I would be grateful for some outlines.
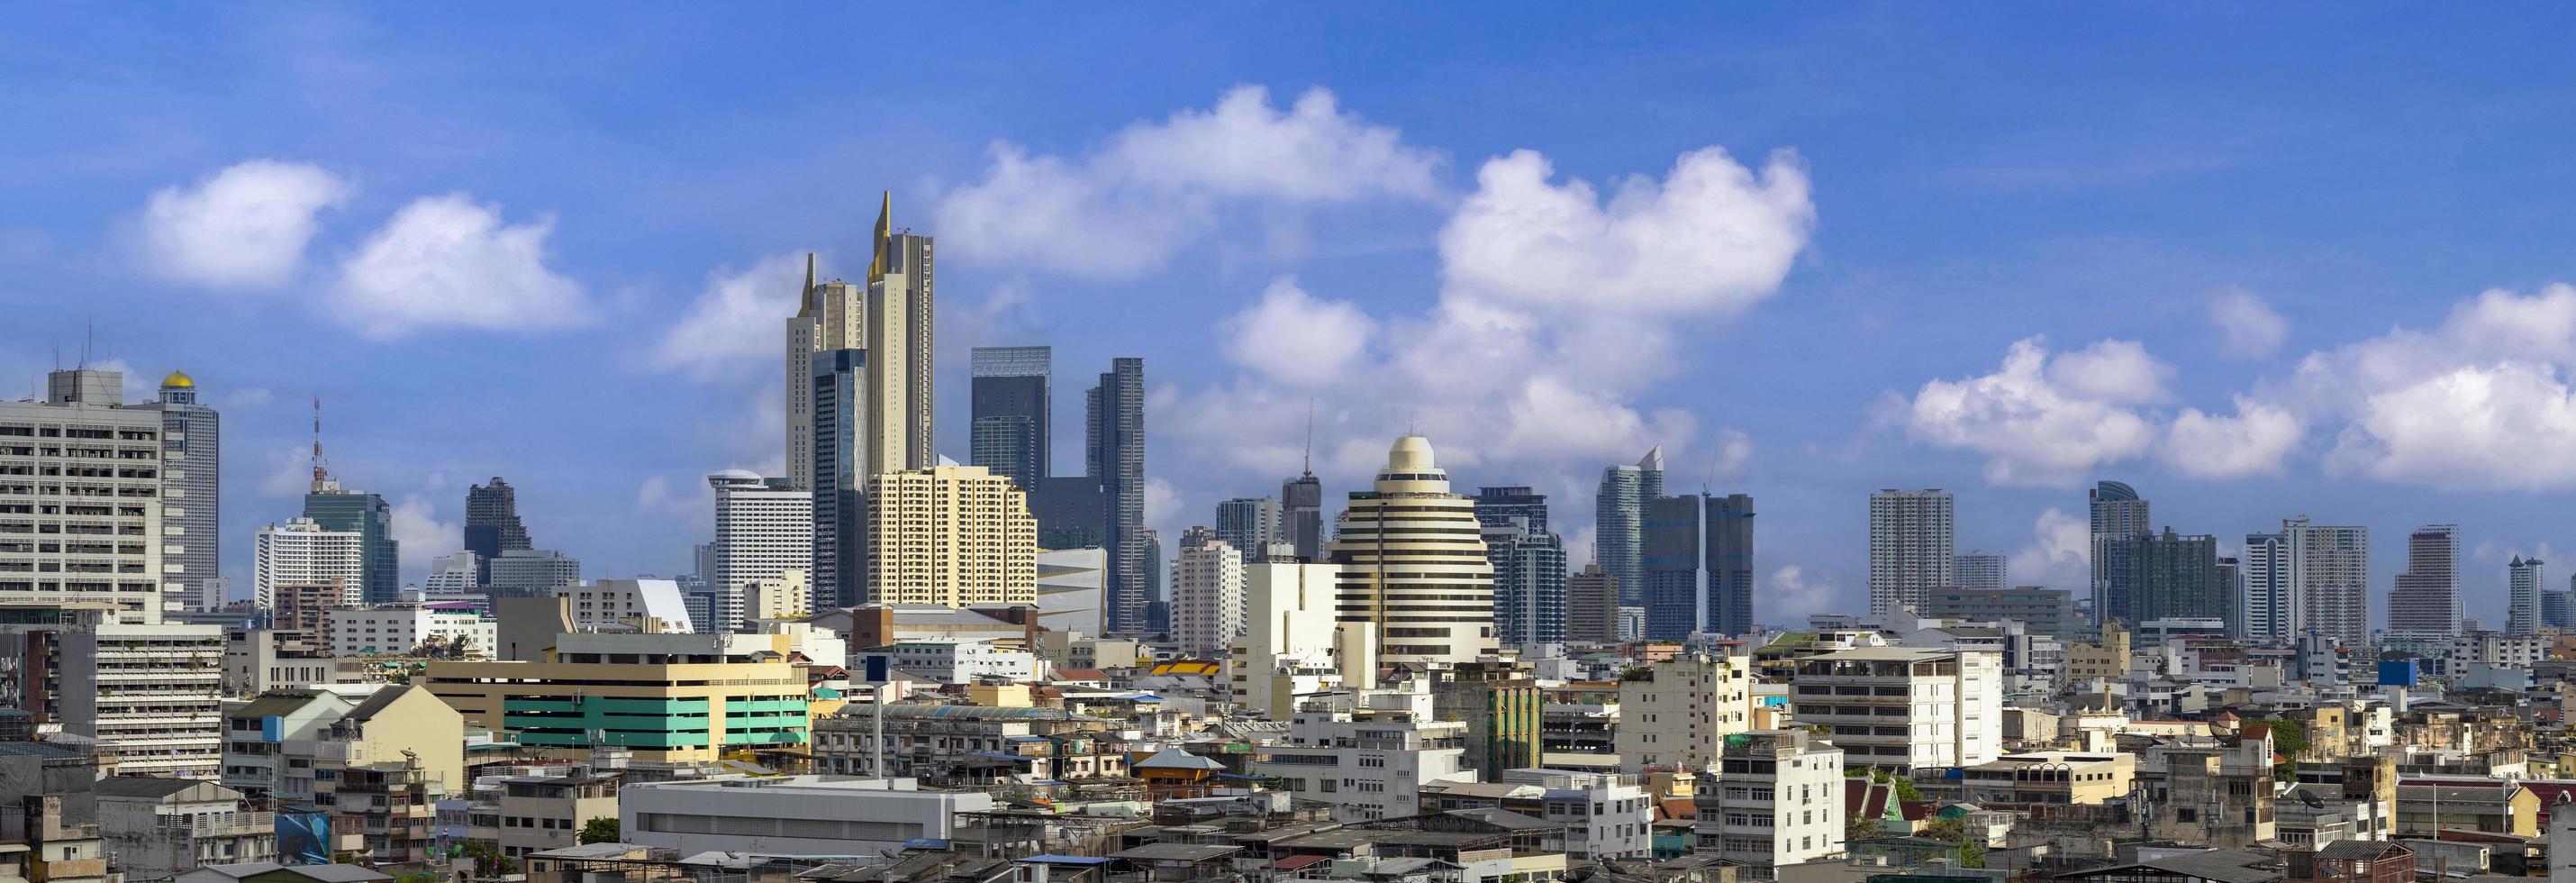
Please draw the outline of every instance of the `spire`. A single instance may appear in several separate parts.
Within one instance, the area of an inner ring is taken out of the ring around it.
[[[797,314],[797,318],[810,318],[819,314],[819,305],[817,301],[816,266],[816,258],[813,252],[807,254],[807,265],[805,278]]]
[[[1659,443],[1643,456],[1637,464],[1638,468],[1644,471],[1659,472],[1663,471],[1663,454]]]
[[[882,281],[890,263],[887,253],[890,235],[891,202],[890,191],[884,191],[880,215],[875,226],[871,247],[873,254],[870,266],[868,280],[871,285]]]
[[[1311,466],[1312,438],[1313,422],[1313,400],[1310,398],[1306,424],[1306,435],[1302,473],[1304,477],[1312,477]]]
[[[311,491],[315,493],[320,493],[329,488],[327,464],[324,458],[321,437],[321,404],[317,394],[313,400],[313,430]]]

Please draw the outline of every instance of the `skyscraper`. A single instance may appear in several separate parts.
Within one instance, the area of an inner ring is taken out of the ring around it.
[[[1156,600],[1152,585],[1155,575],[1142,540],[1145,473],[1144,378],[1141,358],[1122,357],[1113,359],[1112,370],[1099,375],[1099,384],[1088,391],[1086,398],[1086,475],[1098,483],[1105,504],[1110,566],[1108,594],[1109,628],[1113,634],[1130,635],[1144,632],[1146,606]]]
[[[2398,575],[2388,601],[2388,631],[2394,634],[2424,637],[2450,637],[2460,634],[2462,613],[2458,573],[2457,525],[2426,525],[2409,534],[2408,569]]]
[[[976,347],[971,352],[970,465],[984,466],[1033,493],[1039,490],[1041,480],[1049,475],[1051,348],[1044,346]]]
[[[1294,544],[1296,558],[1302,562],[1321,563],[1325,555],[1325,538],[1321,511],[1323,494],[1319,480],[1308,469],[1299,476],[1285,481],[1282,488],[1283,527],[1281,539]]]
[[[2285,533],[2247,534],[2240,564],[2242,595],[2239,637],[2257,646],[2286,646],[2295,642],[2302,628],[2302,617],[2299,607],[2300,596],[2292,577],[2292,557],[2289,536]]]
[[[707,476],[714,493],[714,574],[709,578],[717,597],[714,632],[731,633],[741,624],[749,592],[755,583],[781,580],[807,585],[813,557],[812,492],[790,489],[787,479],[767,479],[746,470],[729,470]]]
[[[1036,525],[1027,508],[1025,494],[1016,484],[981,467],[946,465],[925,469],[881,473],[871,477],[867,492],[872,512],[867,529],[868,582],[863,588],[870,603],[929,604],[963,607],[979,604],[1033,604],[1037,601]]]
[[[785,443],[791,490],[811,489],[814,478],[811,373],[815,351],[866,350],[865,419],[855,423],[866,428],[860,477],[893,470],[924,468],[932,465],[933,239],[892,229],[890,192],[886,197],[870,241],[871,258],[864,286],[841,281],[817,282],[811,254],[798,313],[785,322]]]
[[[2539,601],[2541,622],[2544,627],[2564,629],[2576,629],[2576,574],[2571,574],[2568,586],[2554,590],[2544,590]]]
[[[869,369],[866,350],[835,349],[813,352],[808,386],[811,396],[810,425],[815,435],[809,447],[814,461],[809,472],[813,520],[809,596],[827,605],[852,606],[872,601],[867,595],[869,564],[864,536],[869,518],[864,457],[869,436],[866,380]]]
[[[1980,552],[1956,554],[1954,570],[1958,588],[1963,590],[2000,591],[2009,587],[2009,570],[2007,556]]]
[[[282,525],[272,524],[257,531],[254,537],[253,599],[259,608],[276,614],[282,601],[298,587],[335,586],[333,602],[341,607],[363,604],[362,587],[366,564],[361,533],[329,530],[310,519],[296,517]]]
[[[1185,531],[1170,567],[1170,612],[1172,638],[1184,654],[1209,658],[1226,651],[1247,629],[1246,562],[1237,549],[1208,527],[1194,527]]]
[[[2306,518],[2284,520],[2283,531],[2289,546],[2292,607],[2303,618],[2295,625],[2295,632],[2314,631],[2340,639],[2347,646],[2362,647],[2369,642],[2369,596],[2370,592],[2368,528],[2361,526],[2316,526]]]
[[[1471,499],[1452,493],[1427,439],[1415,434],[1397,438],[1370,491],[1352,493],[1331,547],[1333,559],[1340,566],[1336,608],[1341,621],[1376,624],[1381,636],[1383,662],[1398,664],[1471,662],[1495,649],[1492,566],[1486,559]]]
[[[1526,486],[1489,486],[1479,488],[1475,498],[1475,510],[1480,523],[1489,526],[1510,525],[1515,517],[1524,520],[1528,530],[1541,533],[1550,532],[1547,497]]]
[[[1566,642],[1568,634],[1567,560],[1562,542],[1558,535],[1533,525],[1526,511],[1503,515],[1499,524],[1480,510],[1481,534],[1494,575],[1493,588],[1496,634],[1499,645],[1509,647]],[[1544,519],[1544,503],[1540,504],[1539,517]]]
[[[116,622],[155,625],[174,593],[164,574],[165,480],[160,471],[167,453],[164,414],[122,406],[122,375],[83,368],[49,373],[45,401],[0,401],[0,458],[8,458],[0,479],[0,601],[47,604],[71,602],[106,603],[117,606]],[[61,556],[78,555],[70,565]]]
[[[400,599],[399,542],[394,539],[390,507],[380,494],[342,489],[334,480],[318,480],[304,499],[303,515],[325,530],[359,533],[362,562],[359,599],[366,605],[393,603]]]
[[[163,451],[161,464],[164,582],[180,595],[203,599],[208,583],[220,581],[221,429],[219,412],[199,402],[197,386],[188,374],[174,371],[162,381],[157,402],[143,407],[161,413]],[[216,607],[223,602],[220,593],[211,596]]]
[[[1870,501],[1870,560],[1869,591],[1872,614],[1883,614],[1900,605],[1920,613],[1926,612],[1932,591],[1955,586],[1954,503],[1952,494],[1936,488],[1917,491],[1885,489],[1873,494]]]
[[[1663,497],[1649,503],[1644,523],[1643,566],[1646,580],[1647,638],[1676,641],[1697,634],[1746,635],[1752,631],[1753,501],[1749,495],[1702,495]]]
[[[498,476],[494,476],[489,485],[471,485],[466,498],[462,548],[477,555],[478,582],[489,582],[489,563],[507,550],[532,550],[532,542],[515,508],[515,489]]]
[[[1264,498],[1236,498],[1220,502],[1217,508],[1214,536],[1234,548],[1247,564],[1266,560],[1272,543],[1283,541],[1280,534],[1283,512],[1277,500]]]
[[[2127,548],[2121,553],[2127,566],[2117,573],[2114,595],[2128,599],[2130,617],[2119,621],[2140,622],[2170,618],[2202,618],[2226,621],[2242,615],[2234,609],[2231,581],[2234,568],[2221,569],[2215,538],[2208,535],[2179,535],[2169,527],[2162,532],[2122,538],[2116,543]]]
[[[1577,644],[1612,644],[1622,640],[1619,625],[1620,604],[1616,578],[1595,563],[1568,577],[1567,600],[1567,641]]]
[[[2102,481],[2089,491],[2091,588],[2095,615],[2099,622],[2138,622],[2130,608],[2130,600],[2120,594],[2122,587],[2134,584],[2124,580],[2127,567],[2127,554],[2134,548],[2125,540],[2152,532],[2148,504],[2131,485],[2115,481]]]
[[[1636,465],[1616,465],[1605,468],[1596,497],[1595,562],[1617,577],[1624,605],[1641,605],[1645,600],[1645,583],[1642,566],[1642,523],[1647,502],[1662,496],[1663,459],[1660,446],[1655,446]]]
[[[2506,633],[2514,635],[2527,635],[2535,633],[2543,626],[2542,596],[2545,583],[2543,562],[2537,558],[2525,559],[2517,555],[2508,565],[2509,608]]]

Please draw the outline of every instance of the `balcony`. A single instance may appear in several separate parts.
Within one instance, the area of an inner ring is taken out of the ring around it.
[[[164,815],[156,817],[155,828],[171,835],[186,833],[196,837],[210,837],[263,834],[275,832],[274,814],[267,812],[238,812],[189,816],[185,815]]]

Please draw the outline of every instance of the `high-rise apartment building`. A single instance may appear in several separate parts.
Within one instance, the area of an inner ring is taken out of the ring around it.
[[[2291,605],[2301,618],[2295,625],[2294,632],[2317,631],[2355,647],[2368,645],[2370,637],[2369,599],[2370,593],[2368,528],[2363,526],[2313,526],[2308,518],[2284,519],[2283,530],[2290,552],[2289,581],[2295,598]]]
[[[220,772],[222,752],[220,693],[225,640],[220,625],[118,624],[118,609],[105,603],[50,603],[0,603],[0,655],[14,664],[0,668],[0,705],[27,711],[29,725],[97,739],[102,754],[115,756],[118,771],[129,775],[214,776]]]
[[[1326,540],[1322,510],[1323,493],[1320,482],[1308,469],[1298,477],[1284,481],[1282,489],[1283,522],[1280,539],[1293,544],[1296,560],[1315,564],[1324,560]]]
[[[462,548],[478,557],[478,580],[489,581],[489,563],[506,551],[533,549],[532,541],[516,509],[515,490],[502,477],[494,476],[488,485],[470,485],[466,498]]]
[[[1935,590],[1955,586],[1954,503],[1952,494],[1936,488],[1914,491],[1883,489],[1870,498],[1870,559],[1869,592],[1872,614],[1883,614],[1900,605],[1921,613]]]
[[[2461,632],[2462,608],[2458,570],[2458,529],[2456,525],[2426,525],[2409,534],[2408,569],[2398,575],[2388,601],[2387,630],[2393,634],[2422,637],[2452,637]]]
[[[1512,647],[1566,642],[1568,630],[1567,563],[1562,541],[1556,534],[1532,527],[1524,514],[1511,514],[1501,523],[1483,523],[1481,534],[1494,575],[1493,590],[1496,636],[1501,646]]]
[[[978,604],[1033,604],[1037,601],[1036,524],[1027,507],[1025,493],[1015,483],[980,466],[948,466],[880,473],[869,478],[868,571],[867,599],[880,604],[933,604],[962,607]]]
[[[221,420],[218,411],[200,402],[198,389],[190,375],[174,371],[162,381],[157,402],[141,407],[161,412],[162,424],[163,581],[171,594],[198,600],[185,606],[203,611],[223,603],[220,585]]]
[[[117,621],[142,624],[159,623],[173,588],[165,575],[164,416],[150,409],[122,407],[122,376],[115,372],[82,369],[50,372],[45,401],[0,401],[0,602],[72,603],[93,602],[115,605]]]
[[[1623,640],[1619,626],[1619,592],[1615,577],[1597,564],[1586,565],[1581,572],[1570,575],[1567,582],[1567,642],[1592,645],[1613,644]]]
[[[1754,510],[1751,496],[1739,494],[1722,497],[1705,494],[1659,498],[1649,502],[1643,524],[1643,569],[1646,582],[1647,638],[1659,640],[1681,640],[1696,634],[1747,635],[1752,631]]]
[[[1956,554],[1954,568],[1956,588],[1964,590],[1995,591],[2006,589],[2009,584],[2008,558],[2004,555],[1980,552]]]
[[[1247,630],[1246,561],[1240,552],[1213,530],[1196,526],[1185,532],[1170,568],[1172,638],[1184,654],[1210,658],[1226,651]]]
[[[2125,537],[2110,545],[2118,547],[2125,566],[2115,573],[2111,595],[2125,599],[2128,616],[2138,623],[2171,618],[2198,618],[2232,620],[2242,614],[2236,608],[2232,566],[2221,569],[2215,538],[2208,535],[2179,535],[2168,526],[2162,533]]]
[[[1548,519],[1549,513],[1546,496],[1526,486],[1489,486],[1480,488],[1474,498],[1476,514],[1480,523],[1487,526],[1504,526],[1512,524],[1515,518],[1520,519],[1529,531],[1541,533],[1551,532]]]
[[[2286,646],[2295,643],[2301,631],[2303,618],[2299,608],[2300,594],[2295,590],[2291,575],[2291,546],[2287,533],[2247,534],[2240,560],[2241,608],[2235,622],[2240,623],[2238,637],[2258,646]]]
[[[359,589],[360,603],[371,604],[392,603],[400,599],[399,564],[399,543],[394,537],[390,506],[380,494],[342,489],[336,481],[318,480],[304,499],[303,517],[317,523],[323,530],[359,533],[363,569]]]
[[[1605,468],[1596,494],[1595,562],[1618,579],[1623,605],[1638,606],[1645,604],[1645,579],[1642,565],[1643,547],[1643,523],[1647,502],[1662,496],[1663,460],[1660,446],[1655,446],[1635,465],[1615,465]]]
[[[851,423],[866,430],[861,477],[887,471],[926,468],[932,465],[934,294],[931,238],[892,229],[889,193],[871,236],[871,259],[864,285],[840,281],[817,282],[811,255],[797,315],[787,320],[785,362],[787,488],[812,490],[814,478],[812,375],[814,353],[835,350],[863,350],[867,365],[863,417]]]
[[[813,353],[809,386],[812,397],[810,424],[815,435],[809,448],[814,459],[809,473],[814,517],[809,591],[830,604],[848,606],[866,603],[867,565],[863,538],[868,512],[864,496],[869,475],[864,458],[868,439],[867,376],[870,370],[864,349],[829,349]]]
[[[970,465],[982,466],[1012,480],[1025,491],[1035,493],[1050,472],[1051,347],[1042,346],[978,347],[971,350]]]
[[[2568,586],[2559,589],[2542,591],[2540,599],[2540,620],[2543,628],[2576,629],[2576,574],[2571,574]]]
[[[1285,541],[1280,532],[1284,515],[1277,500],[1264,498],[1236,498],[1220,502],[1217,508],[1214,535],[1236,549],[1246,562],[1267,561],[1273,543]]]
[[[2511,635],[2535,634],[2544,624],[2542,613],[2542,596],[2545,583],[2543,561],[2537,558],[2525,559],[2517,554],[2508,565],[2508,610],[2507,633]]]
[[[1113,635],[1134,635],[1144,632],[1148,605],[1160,598],[1155,586],[1159,560],[1149,560],[1143,517],[1146,490],[1143,359],[1130,357],[1113,358],[1112,369],[1099,375],[1099,382],[1086,395],[1086,476],[1098,484],[1104,504],[1110,565],[1108,592],[1109,629]]]
[[[727,470],[707,477],[714,492],[714,573],[710,580],[717,597],[713,632],[732,633],[740,627],[749,594],[757,583],[782,580],[808,582],[813,548],[813,507],[811,491],[790,489],[788,479],[767,479],[745,470]]]
[[[2130,609],[2130,599],[2121,594],[2123,587],[2134,584],[2126,578],[2127,554],[2132,548],[2126,540],[2152,532],[2149,503],[2130,485],[2115,481],[2101,481],[2088,492],[2090,519],[2090,558],[2093,607],[2097,621],[2135,623],[2143,620]]]
[[[2000,756],[2002,741],[2002,697],[2005,691],[2002,654],[1989,650],[1953,650],[1901,647],[1868,647],[1796,659],[1791,718],[1798,727],[1820,729],[1845,752],[1850,762],[1906,771],[1918,767],[1958,768],[1990,762]]]
[[[253,601],[263,610],[275,611],[285,599],[285,587],[338,586],[337,604],[348,606],[363,605],[362,587],[366,564],[362,533],[326,529],[311,519],[296,518],[284,523],[265,526],[254,535]]]
[[[1754,731],[1725,745],[1716,781],[1697,790],[1695,802],[1694,853],[1724,858],[1744,872],[1743,880],[1777,879],[1776,868],[1838,857],[1846,849],[1844,751],[1827,738],[1799,729]]]
[[[1422,435],[1399,436],[1369,492],[1353,492],[1331,547],[1334,562],[1341,565],[1337,607],[1341,620],[1376,624],[1380,630],[1384,662],[1409,664],[1469,662],[1496,649],[1493,570],[1479,535],[1472,499],[1450,492],[1446,473],[1436,463],[1431,445]]]

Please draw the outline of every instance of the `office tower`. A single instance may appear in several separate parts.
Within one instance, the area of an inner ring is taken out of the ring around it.
[[[1596,497],[1595,562],[1617,577],[1625,606],[1644,605],[1645,583],[1642,566],[1642,523],[1647,502],[1662,496],[1663,459],[1660,446],[1653,447],[1636,465],[1616,465],[1605,468]]]
[[[970,465],[983,466],[1014,481],[1021,489],[1035,493],[1050,471],[1051,347],[1042,346],[978,347],[971,350]]]
[[[1283,514],[1278,501],[1266,497],[1229,499],[1218,503],[1214,535],[1236,549],[1246,562],[1266,561],[1272,543],[1279,541]]]
[[[2089,491],[2091,580],[2095,614],[2100,622],[2116,621],[2134,623],[2143,619],[2132,615],[2129,599],[2118,595],[2127,565],[2125,556],[2131,547],[2125,540],[2151,533],[2149,505],[2129,484],[2113,481],[2102,481]]]
[[[786,579],[807,581],[812,564],[813,528],[811,491],[791,489],[787,479],[767,479],[745,470],[730,470],[709,475],[708,480],[714,491],[714,560],[716,572],[710,582],[717,596],[714,632],[731,633],[739,629],[749,590],[757,582]]]
[[[2388,601],[2387,629],[2392,634],[2425,637],[2451,637],[2461,633],[2462,606],[2457,573],[2457,525],[2428,525],[2413,531],[2408,540],[2408,569],[2398,575]]]
[[[338,587],[337,605],[361,606],[366,565],[364,536],[356,531],[327,529],[310,518],[294,518],[285,523],[265,526],[254,535],[253,599],[260,609],[275,611],[281,602],[286,587],[331,585]]]
[[[1550,533],[1546,496],[1523,486],[1490,486],[1479,488],[1475,498],[1475,510],[1480,524],[1487,526],[1505,526],[1513,523],[1513,518],[1522,518],[1527,530],[1536,533]]]
[[[12,663],[0,672],[0,696],[25,715],[15,725],[97,740],[100,755],[112,758],[117,771],[129,775],[213,777],[222,770],[223,739],[220,694],[226,645],[222,626],[169,623],[119,624],[112,612],[89,605],[48,602],[14,609],[0,628],[0,656]],[[34,802],[10,809],[13,825],[52,821],[63,809]]]
[[[865,350],[867,364],[863,417],[853,423],[865,430],[860,475],[932,466],[933,331],[934,295],[931,238],[892,229],[889,192],[871,236],[871,260],[864,286],[840,281],[817,282],[811,255],[797,315],[787,320],[785,362],[787,490],[811,490],[814,481],[812,403],[809,395],[813,354],[819,351]]]
[[[516,509],[515,489],[498,476],[494,476],[488,485],[471,485],[466,498],[462,548],[477,555],[480,569],[477,578],[488,582],[490,562],[506,551],[533,549],[532,542]]]
[[[2284,519],[2283,532],[2289,547],[2291,592],[2296,596],[2290,605],[2302,618],[2294,624],[2294,632],[2317,631],[2341,640],[2347,646],[2361,647],[2369,644],[2369,597],[2368,528],[2361,526],[2315,526],[2306,518]]]
[[[1954,568],[1957,589],[1999,591],[2007,588],[2009,584],[2008,560],[2006,555],[1977,552],[1956,554]]]
[[[866,552],[870,565],[865,597],[872,603],[929,604],[962,607],[979,604],[1034,604],[1037,596],[1036,525],[1026,506],[1025,492],[1007,478],[995,475],[982,466],[947,466],[883,473],[870,477],[867,493],[871,508]]]
[[[1157,530],[1150,528],[1141,529],[1145,583],[1141,592],[1147,600],[1147,624],[1144,631],[1153,634],[1167,634],[1169,629],[1168,599],[1163,582],[1165,571],[1164,549]]]
[[[2571,574],[2568,587],[2542,592],[2540,600],[2540,620],[2543,627],[2561,629],[2576,629],[2576,574]]]
[[[2544,624],[2542,613],[2542,596],[2545,583],[2543,562],[2538,558],[2524,559],[2518,555],[2508,564],[2508,604],[2507,633],[2513,635],[2535,634]]]
[[[2235,570],[2220,568],[2215,538],[2208,535],[2179,535],[2168,526],[2162,533],[2120,538],[2116,544],[2126,566],[2114,574],[2113,596],[2127,599],[2129,617],[2117,621],[2137,623],[2174,618],[2201,618],[2228,621],[2240,615],[2233,608],[2230,580]]]
[[[2241,624],[2237,635],[2248,643],[2260,646],[2285,646],[2295,641],[2301,630],[2301,617],[2297,603],[2300,597],[2292,582],[2290,545],[2287,533],[2247,534],[2240,559],[2241,607],[2236,621]]]
[[[494,597],[523,597],[551,595],[558,587],[579,584],[582,580],[582,566],[579,560],[555,550],[507,550],[483,566],[489,577],[484,587]]]
[[[1481,526],[1481,537],[1486,547],[1486,557],[1493,570],[1493,600],[1497,641],[1501,646],[1512,647],[1566,642],[1568,633],[1567,559],[1560,537],[1532,525],[1527,514],[1511,514],[1501,523],[1484,522]],[[1540,517],[1543,524],[1543,502]]]
[[[1213,657],[1226,651],[1247,629],[1246,562],[1240,551],[1210,528],[1201,526],[1186,530],[1170,567],[1171,609],[1171,637],[1182,653],[1197,657]]]
[[[1105,504],[1106,548],[1110,556],[1110,629],[1114,635],[1134,635],[1143,632],[1146,607],[1160,597],[1152,590],[1159,561],[1149,561],[1143,538],[1143,512],[1145,489],[1144,378],[1141,358],[1113,358],[1112,370],[1099,375],[1099,384],[1086,393],[1086,476],[1098,483]]]
[[[218,607],[222,600],[221,588],[209,589],[206,583],[220,579],[220,414],[200,402],[197,387],[190,375],[174,371],[161,382],[158,401],[143,408],[160,411],[162,427],[162,533],[164,582],[178,594],[203,601],[208,593]]]
[[[1921,614],[1932,592],[1955,585],[1954,503],[1952,494],[1935,488],[1916,491],[1885,489],[1873,494],[1870,501],[1870,560],[1869,591],[1872,614],[1883,614],[1900,605]]]
[[[1569,576],[1567,586],[1567,642],[1580,645],[1613,644],[1623,640],[1619,626],[1619,592],[1615,577],[1595,563],[1585,566],[1581,572]]]
[[[864,495],[870,474],[863,459],[869,437],[866,376],[870,370],[865,350],[829,349],[812,353],[808,383],[812,399],[808,421],[815,435],[808,449],[814,459],[808,474],[813,516],[809,589],[813,595],[835,606],[852,606],[868,602],[864,589],[868,584],[865,535],[868,512]]]
[[[400,599],[399,564],[399,542],[393,538],[391,507],[380,494],[342,489],[334,480],[318,479],[304,499],[303,517],[315,521],[323,530],[359,533],[363,568],[359,585],[359,602],[370,605],[396,602]]]
[[[1659,640],[1681,640],[1697,634],[1746,635],[1752,631],[1753,501],[1749,495],[1663,497],[1649,502],[1643,524],[1642,564],[1647,584],[1647,638]]]
[[[121,374],[85,369],[50,372],[45,401],[0,401],[0,601],[43,603],[95,602],[116,605],[120,621],[145,625],[161,622],[169,585],[164,580],[165,508],[161,470],[166,452],[164,415],[149,409],[123,407]]]
[[[1309,468],[1298,477],[1284,481],[1281,496],[1283,514],[1282,539],[1293,544],[1297,560],[1312,563],[1324,560],[1326,540],[1321,512],[1323,496],[1320,483]]]
[[[1446,472],[1437,466],[1431,445],[1423,436],[1407,435],[1397,438],[1370,491],[1352,493],[1331,545],[1333,562],[1340,565],[1337,610],[1342,621],[1375,624],[1381,633],[1383,661],[1390,664],[1467,663],[1496,649],[1492,565],[1486,561],[1472,499],[1450,492]]]

